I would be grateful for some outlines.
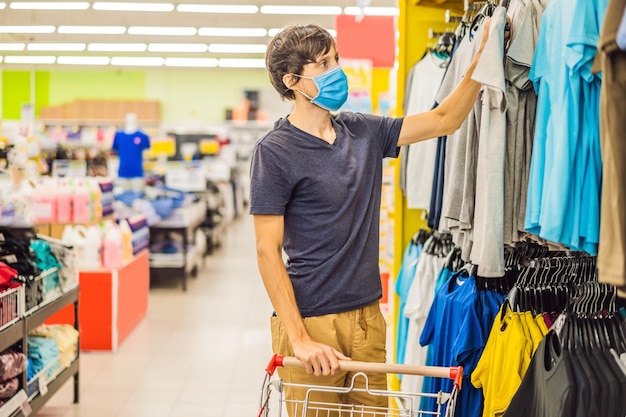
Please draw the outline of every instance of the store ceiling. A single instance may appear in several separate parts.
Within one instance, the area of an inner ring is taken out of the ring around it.
[[[26,1],[0,2],[0,47],[3,68],[19,65],[35,65],[22,62],[31,60],[41,65],[67,66],[74,62],[84,65],[83,58],[89,57],[91,65],[150,66],[201,66],[262,67],[265,46],[270,40],[274,30],[290,24],[314,23],[333,30],[336,13],[356,14],[360,10],[355,6],[369,3],[365,13],[397,14],[397,0],[271,0],[246,3],[245,0],[188,0],[178,1],[156,0],[134,0],[132,6],[147,6],[152,10],[161,8],[169,11],[114,11],[101,9],[122,8],[122,2],[67,1],[62,7],[86,8],[82,10],[43,10],[23,9],[31,6]],[[317,14],[317,10],[305,10],[305,14],[280,14],[266,6],[290,6],[331,7],[330,14]],[[224,13],[186,12],[181,10],[206,8],[210,5],[251,7],[251,13]],[[233,36],[238,29],[259,28],[262,36]],[[164,35],[165,30],[180,28],[186,35]],[[94,34],[95,29],[112,29],[117,34]],[[39,6],[50,7],[54,2],[41,0]],[[81,31],[81,26],[96,26],[81,33],[67,33]],[[149,58],[152,60],[133,62],[127,58]],[[215,33],[217,29],[227,29],[224,34]],[[127,52],[110,50],[130,48]],[[150,30],[155,34],[144,34]],[[249,47],[251,51],[242,50]]]

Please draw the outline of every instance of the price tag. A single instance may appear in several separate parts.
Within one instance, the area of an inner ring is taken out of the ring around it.
[[[39,391],[41,396],[45,396],[48,392],[47,379],[43,374],[39,377],[38,382],[39,380]]]
[[[32,413],[32,409],[29,403],[28,398],[24,390],[23,389],[19,391],[18,392],[15,396],[20,405],[19,407],[22,413],[25,417],[27,417]]]

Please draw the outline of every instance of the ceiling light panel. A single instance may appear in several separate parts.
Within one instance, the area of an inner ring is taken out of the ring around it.
[[[63,34],[82,34],[105,35],[118,35],[126,33],[126,28],[123,26],[58,26],[57,32]]]
[[[244,14],[253,14],[258,12],[259,8],[254,5],[235,5],[213,4],[179,4],[177,7],[177,11],[181,12],[200,13],[221,13]]]
[[[208,50],[212,53],[265,53],[268,45],[260,44],[210,44]]]
[[[6,3],[4,2],[0,2],[0,9],[5,9],[6,7]]]
[[[202,53],[207,51],[209,47],[205,44],[179,43],[152,43],[148,45],[148,51],[153,52],[179,52],[198,53]]]
[[[28,51],[76,51],[74,52],[84,51],[86,47],[86,43],[29,43],[27,47]]]
[[[205,27],[199,29],[198,34],[201,36],[228,37],[263,37],[267,35],[267,30],[262,28],[213,28]]]
[[[300,15],[337,15],[342,14],[342,8],[338,6],[306,6],[300,5],[296,6],[274,5],[265,5],[260,8],[261,13],[266,14],[277,14]]]
[[[348,15],[359,15],[384,16],[398,16],[399,12],[398,8],[392,7],[368,7],[362,8],[354,6],[346,7],[345,6],[344,13]]]
[[[85,10],[89,8],[89,2],[85,2],[79,1],[69,2],[41,1],[39,2],[11,2],[9,6],[11,9],[22,10]]]
[[[143,43],[90,43],[87,47],[87,51],[102,52],[143,52],[147,50],[147,44]]]
[[[107,65],[111,62],[109,57],[83,56],[58,56],[57,59],[57,64],[74,65]]]
[[[196,35],[197,31],[195,27],[159,27],[137,26],[132,26],[128,28],[128,34],[133,35],[144,35],[167,36],[191,36]]]
[[[114,57],[110,59],[112,65],[121,66],[162,66],[164,63],[164,58],[158,57]]]
[[[171,57],[165,59],[165,66],[176,67],[217,67],[218,63],[218,60],[214,58],[177,58]]]
[[[25,49],[25,43],[0,43],[0,51],[21,51]]]
[[[94,2],[92,6],[94,10],[107,11],[133,11],[156,12],[170,12],[174,10],[175,6],[171,3],[151,3],[129,2]]]
[[[53,56],[4,56],[4,62],[10,64],[53,64],[57,58]]]
[[[265,68],[265,59],[248,59],[232,58],[234,59],[228,58],[223,58],[219,60],[219,66],[226,68]]]
[[[45,26],[0,26],[0,33],[13,33],[34,34],[50,34],[55,32],[55,26]]]

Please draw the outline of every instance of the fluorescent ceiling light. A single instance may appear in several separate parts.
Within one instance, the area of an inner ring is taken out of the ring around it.
[[[132,26],[128,28],[128,34],[133,35],[156,35],[185,36],[194,36],[197,32],[196,28],[192,27],[159,27],[137,26]]]
[[[392,7],[366,7],[362,9],[359,7],[353,6],[349,6],[344,8],[344,13],[348,15],[360,15],[362,11],[364,15],[379,16],[398,16],[399,12],[398,8]]]
[[[41,26],[0,26],[0,33],[15,33],[36,34],[47,34],[55,32],[55,26],[47,26],[43,25]]]
[[[301,15],[338,15],[342,14],[342,9],[338,6],[294,6],[272,5],[265,5],[260,8],[261,13],[266,14],[278,14]]]
[[[182,12],[205,13],[222,13],[245,14],[253,14],[258,12],[258,7],[254,5],[234,5],[212,4],[179,4],[177,7],[177,11]]]
[[[41,1],[39,2],[10,2],[10,9],[33,10],[85,10],[89,8],[89,2],[80,1],[68,2],[44,1],[46,2]]]
[[[267,35],[267,30],[262,28],[212,28],[206,27],[199,29],[198,34],[201,36],[228,37],[263,37]]]
[[[146,51],[147,47],[146,43],[91,43],[87,47],[88,51],[107,52],[142,52]]]
[[[108,65],[110,61],[109,57],[83,56],[59,56],[57,59],[57,64],[76,65]]]
[[[4,2],[0,2],[0,9],[5,9],[6,7],[6,3]]]
[[[164,58],[158,57],[114,57],[110,60],[112,65],[125,66],[162,66],[164,63]]]
[[[83,51],[87,45],[85,43],[29,43],[27,47],[28,51]]]
[[[109,11],[134,11],[157,12],[170,12],[174,10],[174,5],[170,3],[150,3],[128,2],[94,2],[92,6],[94,10]]]
[[[265,68],[265,59],[242,59],[236,58],[232,59],[228,58],[223,58],[219,60],[219,66],[226,68]]]
[[[218,60],[214,58],[165,58],[165,66],[176,67],[216,67],[218,64]]]
[[[208,51],[208,46],[205,44],[201,44],[169,43],[152,43],[148,45],[148,51],[153,52],[191,52],[202,53]]]
[[[273,37],[277,35],[282,29],[280,28],[272,28],[268,30],[268,36]],[[332,29],[326,29],[331,35],[331,36],[336,38],[337,34],[336,30]]]
[[[267,46],[263,44],[210,44],[208,50],[212,53],[266,53]]]
[[[104,35],[108,34],[112,35],[119,34],[123,34],[126,32],[126,28],[123,26],[59,26],[58,32],[62,34],[85,34]]]
[[[15,64],[54,64],[56,57],[52,56],[4,56],[4,63]]]
[[[0,51],[20,51],[24,50],[25,46],[25,43],[0,43]]]

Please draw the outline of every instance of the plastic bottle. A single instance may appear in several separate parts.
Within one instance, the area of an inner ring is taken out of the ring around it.
[[[71,188],[67,182],[63,181],[60,185],[58,189],[57,198],[57,223],[71,223],[73,219],[73,197]]]
[[[83,257],[86,234],[86,228],[81,225],[71,226],[73,225],[65,225],[64,231],[62,235],[61,240],[63,244],[73,246],[75,250],[76,254],[76,265],[79,269],[83,268]]]
[[[91,200],[91,217],[93,221],[99,221],[102,217],[103,212],[102,201],[102,192],[99,185],[98,181],[94,179],[87,180],[87,184]]]
[[[90,222],[91,218],[91,199],[85,183],[83,182],[78,182],[74,190],[73,201],[73,222],[75,223],[82,224]]]
[[[125,263],[132,261],[134,257],[132,241],[133,235],[132,231],[126,219],[122,219],[119,223],[119,228],[122,239],[122,257]]]
[[[119,228],[112,223],[107,226],[103,242],[103,266],[107,269],[120,269],[123,265],[123,239]]]
[[[82,264],[83,269],[97,269],[101,267],[102,239],[101,231],[99,226],[91,226],[87,228],[83,249]]]
[[[35,184],[31,197],[32,205],[32,222],[36,224],[49,223],[56,223],[56,217],[57,207],[56,198],[56,194],[51,182]]]

